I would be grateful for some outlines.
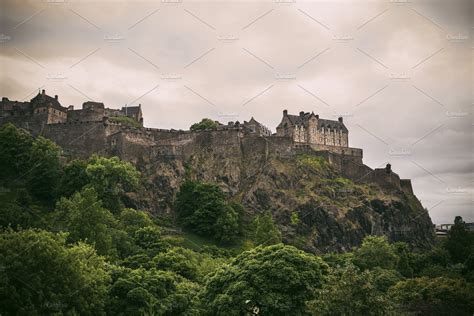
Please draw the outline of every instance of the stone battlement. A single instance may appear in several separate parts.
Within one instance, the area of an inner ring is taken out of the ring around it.
[[[62,147],[66,153],[72,157],[86,158],[93,154],[116,155],[128,161],[158,161],[162,159],[188,159],[204,148],[209,148],[225,156],[230,152],[236,155],[242,154],[275,155],[280,158],[293,157],[302,151],[308,153],[325,157],[331,165],[345,176],[356,181],[372,182],[387,187],[413,193],[410,179],[400,179],[398,175],[385,169],[373,169],[363,164],[363,149],[349,147],[348,131],[341,118],[337,121],[321,119],[313,113],[302,112],[298,115],[289,115],[287,111],[283,111],[283,117],[274,134],[266,127],[253,118],[242,123],[230,122],[226,125],[216,122],[216,127],[202,130],[180,130],[143,127],[141,107],[125,107],[119,110],[107,109],[103,103],[89,101],[84,103],[81,110],[74,110],[73,105],[66,108],[61,106],[57,97],[48,97],[44,91],[28,102],[11,101],[7,98],[2,98],[0,105],[0,124],[12,123],[31,132],[33,136],[41,135],[52,140]],[[139,126],[131,126],[129,119],[137,121]]]

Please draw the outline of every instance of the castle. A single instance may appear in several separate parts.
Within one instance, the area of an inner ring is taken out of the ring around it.
[[[344,147],[348,147],[348,131],[343,122],[343,118],[339,117],[338,121],[320,119],[318,114],[301,112],[297,115],[289,115],[287,110],[283,110],[283,119],[276,129],[278,136],[287,136],[292,138],[296,142]]]
[[[57,95],[53,97],[47,95],[44,89],[28,102],[11,101],[7,98],[3,97],[0,103],[0,119],[5,122],[10,121],[14,122],[20,120],[22,121],[22,125],[28,129],[25,125],[30,125],[34,129],[38,125],[42,127],[45,125],[74,122],[101,121],[106,117],[112,120],[125,117],[131,118],[143,127],[143,118],[141,109],[141,105],[135,106],[123,107],[120,109],[113,109],[105,108],[104,103],[90,101],[84,102],[81,109],[75,110],[73,105],[66,107],[61,105]]]
[[[106,108],[103,103],[91,101],[84,102],[81,109],[75,109],[72,105],[65,107],[61,105],[57,96],[51,97],[43,90],[28,102],[11,101],[4,96],[0,104],[0,124],[12,123],[31,132],[33,136],[41,135],[52,140],[62,147],[65,156],[86,158],[93,154],[118,156],[122,159],[137,163],[144,162],[163,161],[173,159],[185,161],[204,148],[213,151],[215,155],[224,157],[248,155],[257,155],[265,157],[273,155],[283,158],[292,157],[302,152],[325,157],[333,167],[346,177],[358,181],[374,182],[390,188],[412,192],[410,180],[402,180],[389,168],[372,169],[363,163],[363,149],[349,147],[348,131],[341,118],[334,120],[322,119],[313,113],[301,112],[297,115],[291,115],[284,109],[282,119],[274,133],[252,117],[249,121],[220,123],[213,129],[202,131],[169,130],[144,127],[141,105],[124,107],[117,109]]]

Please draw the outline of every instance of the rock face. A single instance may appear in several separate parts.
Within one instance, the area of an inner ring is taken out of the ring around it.
[[[430,247],[434,240],[431,218],[413,193],[409,180],[400,180],[397,175],[384,169],[373,170],[363,165],[356,165],[340,156],[311,150],[295,150],[287,139],[278,140],[262,137],[242,137],[227,135],[224,139],[219,133],[203,132],[196,135],[194,139],[181,149],[182,156],[155,156],[156,150],[144,151],[134,150],[135,154],[123,157],[136,163],[144,177],[144,188],[133,200],[136,206],[173,219],[172,203],[181,183],[186,179],[199,180],[218,184],[230,197],[243,203],[249,220],[256,214],[269,210],[280,227],[285,242],[315,253],[334,251],[346,251],[360,244],[363,238],[370,234],[385,235],[392,241],[406,241],[418,250]]]
[[[390,168],[373,170],[362,163],[362,149],[325,146],[312,146],[294,143],[290,137],[267,136],[247,134],[241,127],[227,127],[222,129],[197,132],[123,127],[125,126],[105,121],[78,122],[45,125],[27,121],[13,122],[18,126],[30,129],[33,135],[43,135],[60,145],[68,158],[86,158],[93,154],[116,156],[135,164],[143,175],[143,185],[138,193],[128,196],[130,205],[170,219],[174,218],[172,206],[174,198],[181,184],[187,179],[217,183],[230,197],[244,204],[247,214],[245,220],[250,221],[255,214],[270,211],[278,224],[285,242],[315,253],[334,251],[345,251],[360,244],[363,237],[369,234],[384,234],[392,241],[405,241],[419,249],[430,247],[436,239],[429,216],[413,193],[410,180],[401,179]]]

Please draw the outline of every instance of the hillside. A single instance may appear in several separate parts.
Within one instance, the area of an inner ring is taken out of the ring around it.
[[[364,236],[371,234],[384,234],[392,241],[405,241],[420,249],[427,249],[434,244],[434,235],[430,218],[416,197],[409,191],[348,179],[330,163],[321,153],[313,151],[295,152],[282,152],[280,146],[272,147],[264,137],[249,138],[226,145],[218,144],[223,141],[216,133],[204,132],[196,137],[190,154],[185,157],[163,157],[151,160],[145,155],[138,156],[134,161],[144,176],[144,186],[138,195],[131,196],[134,206],[148,210],[163,217],[174,218],[173,207],[173,199],[181,184],[186,179],[215,183],[234,200],[242,203],[245,207],[245,219],[248,223],[255,215],[269,210],[278,224],[285,242],[315,253],[334,251],[347,251],[360,244]]]

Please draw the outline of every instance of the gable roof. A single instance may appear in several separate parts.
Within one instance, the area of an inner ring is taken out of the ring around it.
[[[339,120],[335,120],[319,119],[318,117],[318,127],[320,128],[324,126],[324,127],[328,127],[338,129],[342,129],[343,132],[348,133],[348,130],[342,121],[341,123]],[[291,114],[286,115],[290,121],[293,125],[301,125],[307,122],[312,115],[315,113],[311,113],[307,112],[300,115],[289,115]]]
[[[320,128],[323,127],[328,127],[332,129],[342,129],[346,134],[348,131],[348,130],[342,122],[334,120],[320,119],[318,121],[318,125]]]
[[[49,104],[51,104],[53,108],[63,111],[66,111],[67,109],[61,105],[57,99],[48,95],[40,93],[39,93],[30,101],[33,106],[33,107],[46,106]]]

